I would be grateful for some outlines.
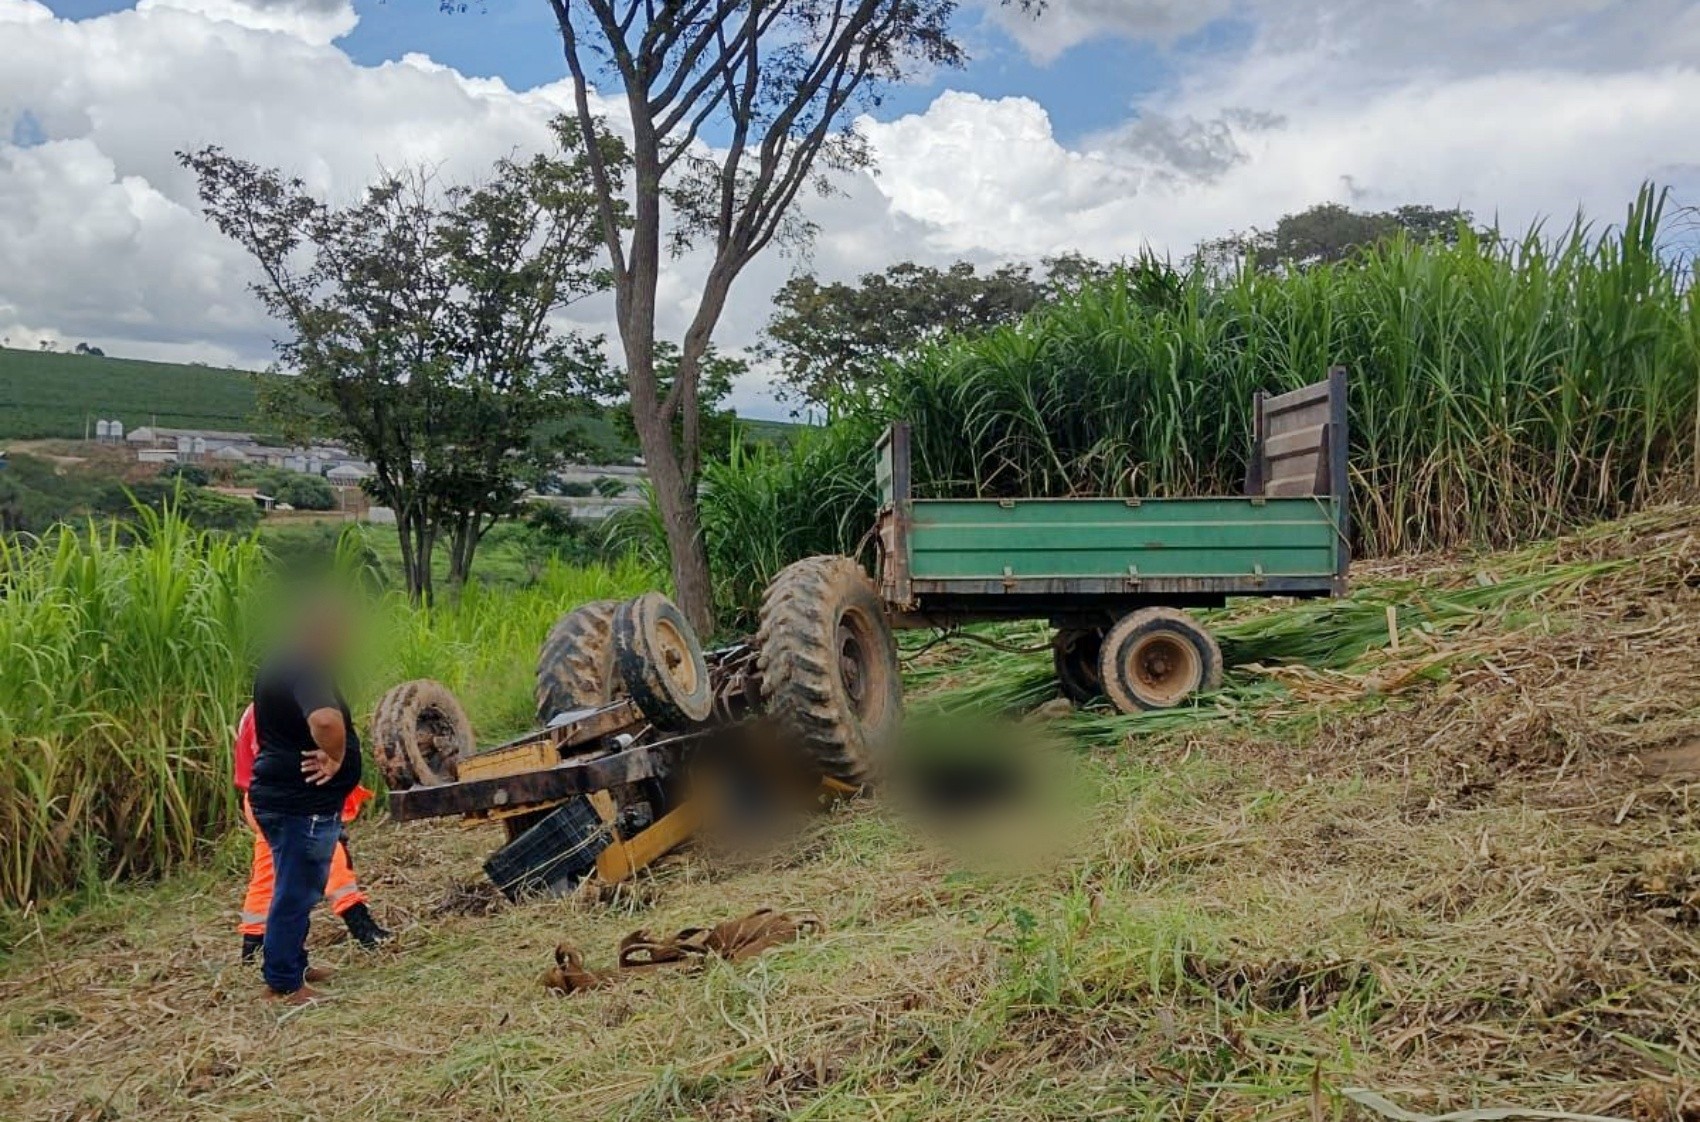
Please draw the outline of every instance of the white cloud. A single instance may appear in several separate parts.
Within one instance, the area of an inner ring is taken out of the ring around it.
[[[1048,0],[1042,15],[1035,16],[1004,0],[982,0],[996,23],[1009,33],[1037,61],[1050,63],[1074,46],[1098,38],[1115,36],[1168,44],[1234,12],[1234,0]]]
[[[944,93],[925,112],[864,126],[881,160],[877,175],[847,177],[842,195],[807,204],[821,231],[807,264],[835,280],[905,260],[989,262],[1073,250],[1110,258],[1150,245],[1181,254],[1203,237],[1262,224],[1326,198],[1379,207],[1414,202],[1461,204],[1518,225],[1541,213],[1566,218],[1579,203],[1609,219],[1649,175],[1700,190],[1700,137],[1689,107],[1700,103],[1700,2],[1689,0],[1443,0],[1056,0],[1039,24],[1009,23],[1036,57],[1052,57],[1089,37],[1119,35],[1170,43],[1229,14],[1250,29],[1236,47],[1176,51],[1172,79],[1113,129],[1064,143],[1038,100]],[[477,175],[497,156],[546,144],[548,118],[571,105],[566,81],[518,91],[495,79],[466,77],[421,55],[374,67],[356,65],[333,41],[354,24],[348,0],[142,0],[141,8],[77,21],[56,19],[38,0],[0,1],[0,335],[95,341],[110,352],[263,364],[275,329],[245,290],[252,267],[199,216],[192,182],[171,153],[211,143],[302,176],[317,192],[348,199],[383,167],[433,163],[450,179]],[[753,343],[793,262],[769,253],[740,278],[717,339],[724,349]],[[660,291],[664,334],[679,335],[699,293],[700,257],[670,265]],[[573,309],[576,320],[610,332],[609,300]],[[737,389],[740,405],[761,402],[765,389],[758,374]]]
[[[255,30],[280,32],[316,44],[328,44],[352,31],[359,20],[349,0],[139,0],[136,10],[145,11],[162,8],[171,8],[192,12]]]

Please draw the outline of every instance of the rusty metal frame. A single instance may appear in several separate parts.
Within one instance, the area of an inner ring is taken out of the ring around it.
[[[413,788],[391,793],[389,802],[391,817],[400,822],[546,803],[665,775],[669,769],[668,750],[696,737],[686,736],[598,757],[567,760],[549,769],[498,777]]]

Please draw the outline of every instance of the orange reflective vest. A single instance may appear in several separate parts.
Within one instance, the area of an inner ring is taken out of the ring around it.
[[[254,762],[258,751],[253,704],[248,704],[239,720],[234,748],[234,767],[235,787],[246,795],[251,784]],[[361,785],[357,785],[346,798],[341,813],[341,818],[344,823],[352,822],[364,804],[375,797],[375,792]]]

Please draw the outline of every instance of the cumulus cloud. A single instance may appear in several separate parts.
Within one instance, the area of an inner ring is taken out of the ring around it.
[[[806,205],[820,233],[805,264],[831,279],[846,279],[906,259],[938,264],[960,257],[984,264],[1073,250],[1108,258],[1150,247],[1184,255],[1197,241],[1330,199],[1379,208],[1413,202],[1465,206],[1515,226],[1542,214],[1566,217],[1579,205],[1610,219],[1645,177],[1659,178],[1700,199],[1700,137],[1689,107],[1700,103],[1700,1],[1684,0],[1430,0],[1422,5],[1343,0],[1055,0],[1039,23],[1006,23],[1035,57],[1051,57],[1088,38],[1117,35],[1172,44],[1172,75],[1114,127],[1084,138],[1059,138],[1041,101],[945,92],[924,112],[861,124],[879,160],[877,171],[840,178],[841,193]],[[211,143],[301,176],[320,194],[350,199],[383,168],[429,163],[450,179],[474,177],[500,156],[546,145],[548,118],[571,105],[565,81],[516,91],[498,79],[468,77],[420,55],[377,66],[358,66],[334,42],[354,24],[348,0],[142,0],[139,8],[81,20],[56,19],[38,0],[0,0],[0,336],[94,341],[117,353],[263,364],[275,329],[245,290],[252,266],[200,217],[191,181],[171,153]],[[740,278],[717,340],[724,349],[752,344],[771,313],[771,297],[797,262],[768,254]],[[663,333],[681,333],[700,289],[700,257],[670,264],[660,291]],[[1237,21],[1232,48],[1187,46],[1186,36],[1225,18]],[[574,308],[575,321],[612,333],[609,300]],[[772,409],[759,374],[738,388],[738,404]]]
[[[317,44],[327,44],[348,34],[356,26],[358,19],[349,0],[138,0],[137,9],[143,11],[158,8],[172,8],[197,13],[212,19],[226,21],[251,29],[284,33]]]

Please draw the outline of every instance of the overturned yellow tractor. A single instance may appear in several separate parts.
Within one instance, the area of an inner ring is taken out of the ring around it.
[[[485,871],[508,897],[568,892],[589,875],[617,883],[693,836],[707,812],[701,778],[756,743],[782,758],[770,774],[835,795],[853,792],[875,779],[901,720],[902,696],[895,643],[876,588],[862,568],[845,557],[816,557],[783,570],[765,596],[757,636],[707,653],[681,611],[661,593],[583,605],[561,617],[542,644],[535,680],[539,729],[522,737],[479,749],[462,707],[445,686],[425,679],[401,684],[382,697],[373,716],[373,752],[391,790],[391,816],[400,821],[453,816],[501,823],[509,841],[486,861]]]

